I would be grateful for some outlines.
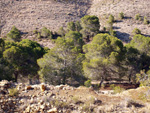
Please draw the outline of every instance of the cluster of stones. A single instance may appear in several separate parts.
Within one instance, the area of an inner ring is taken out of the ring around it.
[[[56,86],[45,84],[31,85],[27,85],[20,83],[17,84],[4,80],[0,82],[0,113],[3,112],[10,112],[8,113],[14,112],[33,113],[33,112],[36,113],[40,112],[43,113],[50,113],[67,112],[69,107],[69,106],[65,109],[66,106],[56,105],[52,105],[54,104],[53,102],[57,101],[58,103],[62,103],[68,101],[61,97],[59,97],[59,91],[62,90],[73,90],[76,88],[66,85],[62,85]],[[12,87],[17,89],[18,91],[18,95],[16,96],[10,96],[9,93],[9,88],[13,88]],[[70,106],[70,109],[73,109],[73,106]]]

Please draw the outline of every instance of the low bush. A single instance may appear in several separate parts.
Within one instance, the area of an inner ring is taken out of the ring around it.
[[[144,22],[142,23],[147,24],[149,24],[149,20],[148,22],[147,17],[144,17]]]
[[[45,27],[44,26],[41,30],[41,35],[43,38],[47,38],[52,39],[52,35],[53,36],[51,31]]]
[[[9,90],[8,88],[9,96],[17,96],[19,93],[17,89],[18,88],[10,88]]]
[[[119,14],[119,19],[124,19],[124,13],[122,12],[120,13]]]
[[[140,34],[141,34],[141,31],[137,28],[136,28],[132,31],[133,35]]]
[[[84,82],[84,84],[86,87],[90,87],[91,85],[91,80],[88,80]]]
[[[114,92],[116,95],[116,93],[120,93],[124,91],[126,89],[119,87],[121,86],[116,86],[113,84],[109,86],[111,87],[110,88],[115,91]]]
[[[140,14],[136,14],[135,19],[136,20],[141,20],[141,15]]]
[[[150,72],[149,70],[146,74],[143,70],[138,74],[136,74],[136,78],[137,84],[139,81],[140,85],[141,86],[150,86]]]

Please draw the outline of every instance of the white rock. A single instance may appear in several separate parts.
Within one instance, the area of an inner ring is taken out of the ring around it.
[[[47,113],[57,113],[57,109],[55,108],[53,108],[49,110],[48,109]]]

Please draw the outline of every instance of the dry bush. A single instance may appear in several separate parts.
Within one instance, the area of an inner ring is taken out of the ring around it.
[[[17,88],[10,88],[9,90],[8,88],[9,96],[17,96],[19,94],[19,90],[18,92]]]

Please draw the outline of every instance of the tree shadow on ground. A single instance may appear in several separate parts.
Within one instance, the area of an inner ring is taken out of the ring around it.
[[[146,37],[150,37],[150,35],[146,34],[141,34],[144,35]]]
[[[120,29],[122,27],[119,27],[113,26],[113,29]]]
[[[122,20],[115,20],[116,23],[124,22]]]
[[[118,39],[122,40],[123,42],[128,43],[131,41],[130,36],[130,34],[118,31],[116,31],[116,35]]]
[[[132,17],[125,16],[124,19],[132,19]]]

